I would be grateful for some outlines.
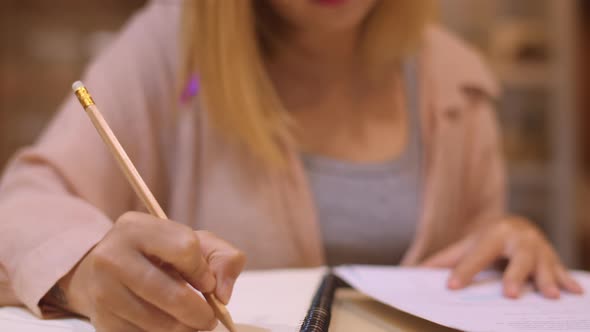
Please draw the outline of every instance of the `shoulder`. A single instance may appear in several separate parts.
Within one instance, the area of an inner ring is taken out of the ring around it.
[[[136,12],[122,29],[122,34],[130,34],[139,37],[133,40],[137,43],[152,43],[157,45],[168,53],[175,51],[178,47],[178,37],[180,30],[182,5],[182,1],[178,0],[157,1],[153,0],[148,2],[145,6]]]
[[[179,0],[158,1],[154,0],[148,2],[141,8],[134,13],[122,27],[114,40],[99,56],[115,56],[119,59],[132,58],[136,61],[140,61],[144,58],[150,60],[155,57],[164,55],[168,58],[174,58],[177,52],[181,18],[182,2]]]
[[[431,86],[435,91],[440,103],[452,103],[454,98],[464,99],[470,91],[475,91],[480,95],[484,95],[492,99],[497,98],[500,93],[500,89],[492,72],[478,51],[454,34],[439,25],[432,24],[425,30],[422,47],[420,52],[423,68]]]
[[[133,19],[141,18],[147,22],[158,26],[165,31],[172,27],[177,27],[180,21],[183,1],[179,0],[170,0],[164,1],[152,0],[147,2],[144,6],[133,15]]]

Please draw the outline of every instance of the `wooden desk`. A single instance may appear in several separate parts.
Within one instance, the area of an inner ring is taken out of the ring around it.
[[[336,294],[336,298],[333,306],[332,315],[332,319],[329,332],[423,332],[427,331],[446,332],[455,332],[459,330],[449,328],[418,318],[380,303],[352,289],[339,289]]]

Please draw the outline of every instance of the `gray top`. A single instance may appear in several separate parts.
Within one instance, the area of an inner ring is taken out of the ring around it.
[[[419,116],[418,95],[414,65],[410,62],[404,66],[407,107],[409,114],[409,132],[408,143],[401,155],[394,160],[381,163],[357,163],[310,155],[302,156],[317,210],[328,265],[353,264],[378,264],[387,265],[398,264],[411,241],[420,215],[422,199],[422,184],[421,161],[422,147]]]

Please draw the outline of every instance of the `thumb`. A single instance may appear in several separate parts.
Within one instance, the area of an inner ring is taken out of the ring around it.
[[[465,254],[469,247],[469,238],[464,239],[459,241],[434,254],[428,258],[423,261],[420,266],[424,267],[435,268],[451,268],[456,266]]]
[[[215,276],[217,282],[217,286],[215,290],[215,294],[219,300],[225,304],[228,303],[232,293],[234,285],[238,277],[244,268],[246,261],[246,257],[243,252],[234,247],[227,242],[216,236],[212,233],[207,231],[196,231],[200,239],[201,247],[202,252],[211,270]]]

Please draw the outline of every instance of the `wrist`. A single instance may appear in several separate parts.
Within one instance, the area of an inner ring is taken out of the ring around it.
[[[76,290],[75,284],[79,282],[74,281],[78,265],[58,281],[48,292],[41,301],[42,304],[47,305],[66,312],[87,317],[87,311],[83,301],[82,300],[82,294]]]

